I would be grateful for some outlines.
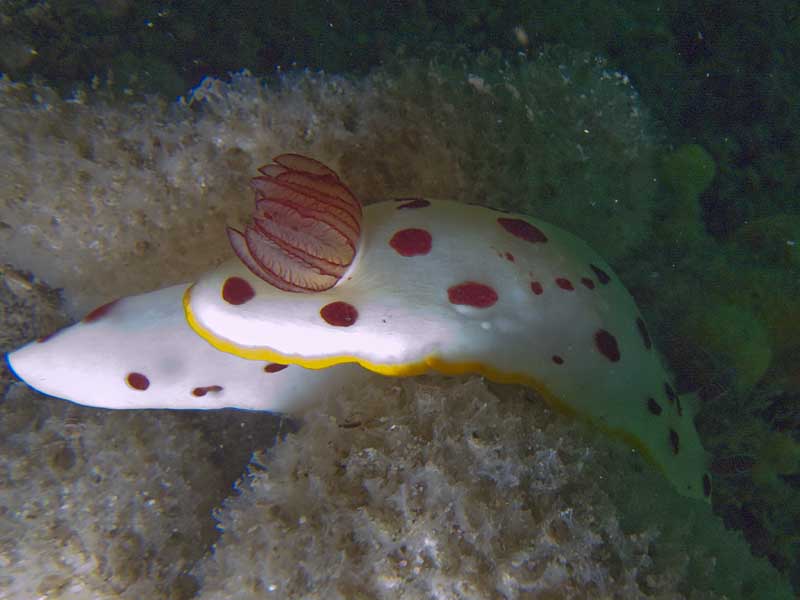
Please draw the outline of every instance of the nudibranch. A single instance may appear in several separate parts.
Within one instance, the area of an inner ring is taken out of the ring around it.
[[[181,302],[188,285],[183,284],[144,294],[116,300],[95,309],[74,325],[52,335],[33,342],[8,355],[8,363],[18,377],[40,392],[89,406],[119,409],[217,409],[226,407],[279,412],[295,411],[319,397],[366,377],[368,372],[353,364],[340,365],[333,369],[309,370],[292,365],[247,360],[216,350],[195,334],[187,324]]]
[[[17,375],[44,392],[95,406],[194,408],[233,406],[291,412],[305,400],[365,376],[370,371],[394,377],[435,372],[451,375],[477,373],[493,381],[528,385],[555,407],[586,419],[638,448],[686,496],[708,500],[712,491],[706,456],[695,428],[690,400],[677,394],[634,301],[610,266],[583,242],[555,226],[526,216],[458,202],[420,198],[404,198],[363,206],[333,170],[311,159],[293,153],[276,157],[251,183],[257,195],[253,220],[241,230],[227,229],[235,256],[194,283],[119,301],[98,320],[92,316],[44,343],[34,343],[8,356]],[[265,366],[289,366],[275,375],[287,377],[284,382],[264,377]],[[92,358],[75,373],[75,362],[88,356]]]

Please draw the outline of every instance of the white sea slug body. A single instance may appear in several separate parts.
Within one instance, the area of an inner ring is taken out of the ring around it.
[[[292,365],[298,387],[306,377],[310,385],[324,386],[326,375],[337,381],[363,376],[363,368],[394,377],[436,371],[448,374],[479,373],[495,381],[529,385],[555,406],[588,419],[639,448],[685,496],[708,499],[711,491],[705,456],[688,406],[683,406],[656,351],[635,302],[607,264],[582,241],[552,225],[525,216],[444,200],[409,198],[362,206],[332,170],[309,158],[291,154],[278,156],[252,183],[257,195],[253,222],[241,232],[230,228],[228,234],[237,255],[183,291],[183,316],[170,326],[191,345],[207,340],[208,361],[217,360]],[[300,394],[280,403],[274,390],[271,410],[291,411]],[[11,367],[37,388],[32,368],[23,374],[10,354]],[[81,402],[79,393],[63,394],[55,385],[43,391]],[[123,360],[114,365],[118,386],[131,385],[123,380]],[[157,400],[173,409],[181,402]],[[139,390],[143,407],[149,389]],[[155,385],[158,376],[140,373]],[[221,369],[243,368],[238,362]]]
[[[295,410],[323,393],[365,377],[367,372],[352,364],[322,371],[311,371],[292,365],[247,360],[216,350],[193,332],[186,322],[181,304],[187,285],[183,284],[111,302],[92,311],[82,321],[55,334],[29,344],[9,355],[9,364],[19,377],[41,392],[89,406],[124,409],[166,408],[171,409],[217,409],[229,406],[246,409],[282,412]]]

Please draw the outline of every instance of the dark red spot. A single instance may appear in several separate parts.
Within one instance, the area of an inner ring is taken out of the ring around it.
[[[58,331],[46,335],[41,337],[36,340],[37,343],[44,343],[53,338],[58,333]]]
[[[549,241],[546,235],[538,228],[523,220],[514,218],[501,217],[497,220],[499,224],[511,234],[519,238],[532,243],[541,243]]]
[[[610,333],[603,329],[599,329],[594,336],[595,343],[598,350],[611,362],[616,362],[620,360],[620,352],[616,338]]]
[[[275,373],[285,369],[289,366],[285,364],[274,363],[270,363],[264,367],[264,371],[268,373]]]
[[[431,205],[431,203],[423,198],[395,198],[394,201],[397,202],[406,202],[397,207],[397,211],[403,208],[424,208]]]
[[[345,327],[352,326],[356,321],[358,317],[358,310],[352,305],[342,301],[337,301],[326,305],[320,310],[320,314],[327,323],[334,326]]]
[[[710,497],[712,490],[712,485],[710,476],[707,473],[703,475],[702,482],[703,493],[706,498]]]
[[[113,307],[118,301],[118,299],[102,305],[96,308],[90,312],[84,317],[83,322],[88,323],[94,322],[107,315]]]
[[[399,198],[394,201],[406,203],[396,207],[398,210],[403,209],[414,209],[426,207],[430,205],[430,202],[427,200],[419,198]]]
[[[149,379],[145,375],[135,372],[127,374],[126,381],[131,388],[142,391],[147,390],[150,384]]]
[[[569,279],[563,278],[556,278],[556,283],[560,288],[569,291],[575,290],[574,289],[573,285]]]
[[[224,282],[222,290],[222,296],[225,301],[233,305],[240,305],[250,300],[255,296],[255,292],[250,284],[244,279],[240,277],[230,277]]]
[[[642,338],[645,348],[649,350],[652,346],[652,342],[648,331],[645,323],[641,317],[638,317],[636,320],[637,327]]]
[[[199,397],[205,396],[208,392],[218,392],[222,391],[222,387],[218,385],[210,385],[212,386],[197,387],[192,390],[192,395]]]
[[[648,410],[654,415],[659,416],[662,412],[662,406],[651,397],[649,397],[647,401]]]
[[[561,356],[557,355],[552,355],[552,360],[555,364],[560,365],[564,363],[564,359]]]
[[[532,281],[530,285],[532,292],[536,295],[541,295],[543,292],[543,288],[540,282],[536,281]]]
[[[448,288],[448,296],[449,300],[452,304],[473,306],[477,308],[486,308],[495,304],[498,298],[498,296],[494,289],[486,285],[475,282],[465,282]]]
[[[586,288],[590,289],[590,290],[595,288],[595,285],[593,280],[587,277],[581,277],[581,282]]]
[[[599,282],[604,285],[608,284],[610,282],[610,278],[608,274],[604,271],[598,267],[593,264],[590,264],[590,267],[595,274]]]
[[[506,252],[505,251],[504,256],[507,260],[511,262],[515,262],[515,259],[514,255],[510,252]]]
[[[423,229],[411,228],[395,232],[388,244],[399,254],[406,257],[429,254],[432,246],[432,238],[429,232]]]
[[[670,444],[673,454],[678,454],[679,450],[679,435],[674,429],[670,428],[669,433],[669,440]]]

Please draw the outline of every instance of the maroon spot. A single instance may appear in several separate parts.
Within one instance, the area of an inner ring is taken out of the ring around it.
[[[657,416],[661,414],[663,409],[662,409],[661,405],[656,402],[652,397],[649,397],[647,403],[649,411],[653,414]]]
[[[131,388],[142,391],[147,390],[150,384],[149,379],[145,375],[135,372],[127,374],[126,381]]]
[[[405,204],[400,205],[396,207],[398,210],[403,209],[413,209],[426,207],[430,205],[430,201],[420,198],[399,198],[394,200],[397,202],[405,202]]]
[[[555,364],[560,365],[564,363],[564,359],[561,356],[557,355],[552,355],[552,360]]]
[[[240,277],[229,277],[224,283],[222,291],[222,296],[225,301],[233,305],[240,305],[250,300],[255,296],[255,292],[250,284],[244,279]]]
[[[38,338],[36,341],[38,343],[44,343],[51,339],[58,333],[60,332],[57,331],[55,332],[54,332]]]
[[[563,278],[556,278],[556,283],[560,288],[569,291],[575,290],[574,289],[573,285],[569,279]]]
[[[590,264],[590,267],[597,277],[598,281],[602,284],[605,285],[610,282],[610,278],[608,274],[604,271],[598,267],[593,264]]]
[[[208,392],[218,392],[222,391],[222,387],[218,385],[210,385],[212,386],[197,387],[192,390],[192,395],[199,397],[205,396]]]
[[[616,362],[620,360],[620,352],[616,338],[610,333],[603,329],[599,329],[594,336],[595,343],[598,350],[611,362]]]
[[[337,301],[326,305],[320,310],[320,314],[327,323],[334,326],[345,327],[352,326],[356,321],[358,317],[358,311],[354,306],[346,302],[341,301]]]
[[[540,282],[536,281],[532,281],[530,285],[532,292],[536,295],[541,295],[543,292],[543,288]]]
[[[641,317],[638,317],[636,320],[637,327],[642,338],[645,348],[649,350],[652,346],[652,342],[648,331],[645,323]]]
[[[595,288],[595,285],[593,280],[587,277],[581,277],[581,282],[586,288],[590,289],[590,290]]]
[[[429,254],[432,246],[432,238],[429,232],[423,229],[410,228],[395,232],[388,244],[399,254],[406,257]]]
[[[464,282],[464,283],[453,286],[448,289],[448,296],[449,300],[452,304],[473,306],[477,308],[486,308],[495,304],[498,298],[498,296],[494,289],[486,285],[475,282]]]
[[[669,440],[670,444],[673,454],[678,454],[679,450],[679,435],[674,429],[670,428],[669,433]]]
[[[507,260],[511,262],[515,262],[515,259],[514,255],[510,252],[506,252],[505,251],[504,256]]]
[[[511,234],[519,238],[532,243],[540,243],[547,242],[548,238],[541,230],[527,222],[520,219],[502,217],[497,219],[498,223]]]
[[[710,497],[712,490],[711,477],[707,473],[703,475],[702,482],[703,493],[706,498]]]
[[[94,322],[107,315],[113,307],[118,301],[118,299],[102,305],[96,308],[90,312],[84,317],[83,322],[88,323]]]
[[[269,363],[264,368],[265,373],[275,373],[285,369],[289,366],[285,364],[273,363]]]

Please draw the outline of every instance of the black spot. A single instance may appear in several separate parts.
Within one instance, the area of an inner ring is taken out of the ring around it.
[[[642,338],[645,348],[649,350],[652,346],[652,341],[644,321],[640,316],[636,320],[637,327]]]
[[[673,454],[677,455],[679,451],[679,435],[675,430],[670,428],[669,433],[669,438],[671,449],[672,447]]]
[[[650,396],[647,401],[648,410],[654,415],[659,416],[662,412],[662,407]]]
[[[703,475],[702,481],[703,493],[706,498],[710,497],[712,489],[711,479],[708,473]]]

